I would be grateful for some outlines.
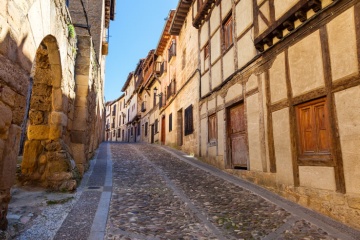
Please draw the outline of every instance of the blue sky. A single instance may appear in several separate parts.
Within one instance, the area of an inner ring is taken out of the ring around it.
[[[116,11],[115,20],[110,22],[110,26],[109,53],[106,59],[105,96],[106,101],[114,100],[122,94],[121,89],[130,71],[134,71],[139,59],[145,58],[150,50],[156,48],[165,23],[165,19],[171,9],[176,9],[179,0],[116,0]]]

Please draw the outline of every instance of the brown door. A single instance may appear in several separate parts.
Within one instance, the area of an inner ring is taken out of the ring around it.
[[[151,143],[154,143],[154,137],[155,133],[154,128],[155,125],[153,125],[155,124],[151,125]]]
[[[177,113],[177,142],[178,146],[182,146],[183,142],[183,119],[182,112],[183,112],[181,108]]]
[[[248,152],[246,142],[246,130],[244,112],[244,104],[239,104],[230,108],[228,112],[228,133],[230,145],[230,152],[229,154],[231,159],[231,163],[232,167],[237,168],[247,169],[248,157]]]
[[[161,142],[164,146],[165,144],[165,116],[162,117],[161,128]]]

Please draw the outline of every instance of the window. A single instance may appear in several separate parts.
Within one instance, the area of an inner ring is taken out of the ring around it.
[[[120,138],[121,131],[119,130],[121,129],[118,129],[117,136],[118,137]]]
[[[186,49],[184,49],[182,55],[182,69],[184,69],[186,65]]]
[[[223,33],[222,46],[223,44],[223,51],[225,51],[232,45],[233,41],[233,25],[232,16],[230,15],[224,22],[222,27]]]
[[[211,143],[216,142],[217,138],[217,128],[216,123],[217,117],[216,119],[216,114],[214,114],[208,117],[208,139],[209,143]]]
[[[297,121],[298,133],[298,161],[307,160],[331,160],[331,148],[330,135],[329,116],[327,110],[327,103],[326,98],[322,98],[307,102],[296,106]]]
[[[169,116],[169,132],[173,131],[172,130],[172,112]]]
[[[168,61],[170,61],[173,56],[176,56],[176,41],[174,38],[171,43],[171,45],[169,49],[168,50]]]
[[[184,118],[185,124],[184,124],[185,126],[185,132],[184,134],[185,136],[190,134],[193,133],[193,107],[191,104],[189,107],[185,109],[185,120]]]
[[[145,136],[147,136],[148,132],[148,122],[146,122],[145,125],[145,130],[144,133],[145,131]]]
[[[154,125],[154,132],[157,133],[158,133],[158,119],[156,119]]]
[[[209,56],[209,43],[207,43],[204,48],[204,60],[208,58]]]

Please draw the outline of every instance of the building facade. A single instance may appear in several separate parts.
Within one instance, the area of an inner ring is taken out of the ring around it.
[[[355,227],[360,227],[359,222],[360,180],[360,152],[355,149],[359,144],[360,120],[358,112],[360,106],[359,43],[359,4],[354,1],[272,1],[268,0],[256,1],[249,0],[231,1],[206,1],[198,0],[193,3],[193,25],[198,29],[201,73],[200,94],[200,156],[208,162],[231,173],[259,184],[289,199]]]
[[[170,11],[157,47],[141,63],[143,80],[137,91],[138,111],[136,121],[140,121],[140,141],[169,145],[196,156],[202,160],[232,174],[260,185],[282,196],[354,227],[360,228],[360,152],[356,149],[360,144],[360,37],[360,2],[349,0],[294,0],[284,1],[262,0],[197,0],[193,1],[179,1],[176,10]]]
[[[103,88],[105,59],[107,43],[104,39],[110,20],[114,18],[114,0],[98,1],[89,1],[83,7],[78,0],[68,3],[64,1],[37,0],[31,1],[4,1],[0,2],[0,41],[0,57],[1,61],[0,72],[1,97],[0,102],[0,178],[0,229],[8,227],[6,217],[11,187],[14,183],[18,154],[22,159],[20,180],[29,184],[34,184],[57,190],[72,190],[76,188],[78,181],[88,166],[88,161],[92,156],[102,139],[104,118]],[[91,31],[90,22],[94,23]]]

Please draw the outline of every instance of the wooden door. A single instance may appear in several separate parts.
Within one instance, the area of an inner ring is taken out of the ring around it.
[[[244,104],[239,104],[230,108],[228,112],[228,134],[230,146],[230,151],[229,156],[231,159],[231,163],[232,167],[237,168],[247,169],[248,161],[248,151],[246,141],[246,129],[244,111]]]
[[[165,116],[162,117],[161,128],[161,142],[164,146],[165,144],[165,125],[166,127],[165,122]]]
[[[177,113],[177,142],[178,146],[182,146],[183,144],[183,114],[182,116],[183,112],[181,108]]]
[[[155,133],[154,128],[155,125],[153,125],[155,124],[151,125],[151,143],[154,143],[154,137]]]

